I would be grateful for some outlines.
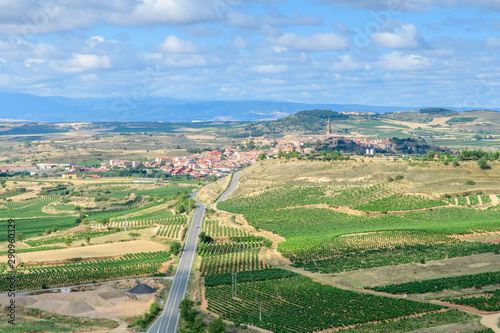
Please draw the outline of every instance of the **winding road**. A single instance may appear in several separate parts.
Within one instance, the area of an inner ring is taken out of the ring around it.
[[[232,177],[231,182],[225,192],[223,192],[221,196],[217,199],[216,203],[218,203],[227,199],[231,193],[235,190],[238,185],[240,173],[240,171],[238,171],[234,173]]]
[[[175,333],[177,329],[179,318],[179,304],[185,296],[193,261],[195,255],[198,238],[205,212],[205,206],[201,203],[195,200],[196,209],[193,215],[192,221],[180,259],[176,273],[163,311],[159,318],[153,323],[147,331],[147,333]],[[239,171],[234,173],[230,185],[217,201],[218,202],[225,200],[233,190],[237,187],[239,178]]]

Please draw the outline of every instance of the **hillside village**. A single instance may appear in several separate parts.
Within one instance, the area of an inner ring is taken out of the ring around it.
[[[126,169],[138,169],[145,170],[145,177],[155,169],[171,176],[178,176],[185,175],[189,178],[221,177],[246,165],[255,163],[258,159],[273,158],[282,154],[292,153],[296,156],[304,156],[312,154],[318,154],[320,149],[328,148],[338,150],[341,154],[362,155],[369,155],[401,152],[398,148],[398,144],[403,144],[405,153],[421,153],[419,144],[416,140],[412,141],[395,142],[391,139],[350,138],[332,135],[330,123],[324,135],[305,137],[299,137],[291,135],[276,139],[262,137],[258,138],[250,137],[245,139],[237,146],[227,146],[219,150],[208,150],[201,153],[187,156],[158,156],[154,160],[144,161],[134,161],[118,159],[113,159],[90,167],[76,164],[70,161],[65,163],[39,163],[35,165],[5,166],[0,168],[0,173],[8,173],[29,172],[30,176],[61,177],[65,179],[74,179],[86,177],[93,178],[107,177],[109,172]]]

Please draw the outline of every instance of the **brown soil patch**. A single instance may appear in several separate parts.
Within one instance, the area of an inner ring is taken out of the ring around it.
[[[23,261],[28,262],[33,261],[37,262],[63,260],[79,257],[84,258],[100,257],[117,256],[124,255],[128,253],[135,253],[153,251],[167,251],[168,247],[152,241],[144,240],[134,240],[136,241],[121,242],[109,244],[95,245],[91,245],[83,247],[74,247],[66,249],[52,250],[37,252],[22,253],[22,257]]]
[[[340,281],[344,280],[354,286],[365,286],[372,287],[394,283],[398,284],[413,281],[455,276],[460,276],[466,274],[473,274],[497,271],[500,266],[500,255],[495,255],[490,253],[432,261],[428,261],[424,264],[417,263],[371,268],[335,274],[335,279]]]

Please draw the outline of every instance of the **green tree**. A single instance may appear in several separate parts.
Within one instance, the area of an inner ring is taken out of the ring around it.
[[[220,317],[212,321],[208,326],[208,332],[211,333],[225,333],[226,331],[226,325]]]
[[[205,329],[206,325],[203,320],[203,317],[199,316],[197,316],[194,321],[194,322],[191,326],[191,332],[200,333],[205,333],[206,331]]]
[[[205,243],[211,243],[213,242],[213,238],[205,233],[206,232],[202,232],[199,234],[199,238],[200,242]]]
[[[69,237],[68,237],[64,240],[64,244],[69,247],[72,243],[73,242],[71,238]]]
[[[489,168],[489,167],[486,160],[484,159],[480,159],[476,161],[478,162],[477,163],[480,168],[484,170]]]
[[[170,253],[174,255],[177,255],[180,251],[182,247],[182,245],[178,242],[173,242],[171,245],[170,249]]]
[[[81,209],[81,207],[79,206],[75,206],[75,210],[74,208],[75,211],[80,211]]]
[[[182,319],[188,322],[193,322],[195,318],[195,314],[193,310],[194,303],[195,302],[189,299],[185,298],[180,302],[179,307],[180,311],[180,315]]]
[[[185,212],[186,210],[185,206],[180,203],[179,203],[176,205],[176,209],[177,213],[181,214]]]

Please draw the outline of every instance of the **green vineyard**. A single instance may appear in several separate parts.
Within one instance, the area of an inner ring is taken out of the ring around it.
[[[208,235],[213,238],[247,237],[250,236],[248,232],[239,228],[223,225],[216,221],[213,220],[203,221],[202,231]]]
[[[15,273],[16,277],[16,286],[17,290],[26,290],[39,289],[56,286],[75,285],[113,279],[150,275],[157,273],[163,263],[171,258],[168,252],[161,251],[156,252],[129,254],[123,256],[117,259],[101,260],[95,260],[79,263],[45,267],[31,267]],[[0,291],[5,291],[9,290],[9,278],[13,272],[0,274]]]
[[[174,217],[161,220],[157,223],[161,225],[157,232],[157,236],[180,239],[185,231],[187,227],[187,220],[186,216],[177,216],[179,217]]]
[[[414,210],[430,208],[442,206],[447,205],[447,203],[443,201],[439,200],[434,200],[428,199],[424,197],[412,195],[406,195],[396,194],[388,197],[372,201],[371,202],[356,206],[355,209],[363,211],[379,211],[383,212],[392,211],[397,211]]]
[[[466,296],[462,296],[458,298],[445,298],[444,301],[456,304],[473,307],[479,310],[484,311],[500,311],[500,289],[492,291],[485,291],[483,294]]]
[[[306,247],[290,250],[282,251],[283,256],[290,258],[293,262],[295,267],[301,267],[310,271],[319,271],[323,273],[333,273],[352,270],[408,263],[424,260],[436,260],[492,252],[497,249],[498,245],[479,242],[466,242],[441,234],[407,231],[390,231],[356,235],[347,235],[333,238],[329,241],[310,244]]]
[[[269,266],[262,262],[259,258],[258,253],[261,247],[264,246],[264,242],[218,242],[216,243],[201,243],[198,250],[198,254],[202,257],[199,270],[203,276],[207,275],[263,269],[269,268]]]
[[[277,270],[264,270],[238,275],[237,292],[237,298],[233,299],[230,273],[220,277],[216,275],[206,279],[207,286],[205,294],[208,302],[208,310],[230,321],[254,325],[277,333],[286,332],[310,332],[378,321],[382,321],[425,313],[438,311],[443,308],[438,305],[357,293],[336,288],[316,282],[309,278],[300,275],[287,273],[283,276],[274,272]],[[269,275],[269,279],[265,279],[265,275]]]
[[[420,294],[430,292],[435,292],[445,290],[451,290],[455,288],[459,289],[477,287],[500,284],[500,271],[495,272],[491,272],[442,278],[425,280],[421,281],[416,281],[399,284],[392,284],[380,287],[370,288],[376,291],[380,291],[395,294]]]

